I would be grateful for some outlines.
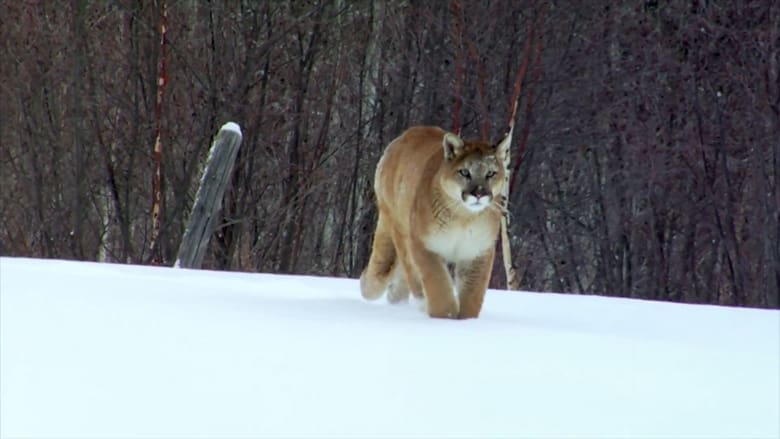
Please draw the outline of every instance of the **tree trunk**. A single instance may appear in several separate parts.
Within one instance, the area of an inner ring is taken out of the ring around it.
[[[239,126],[234,123],[230,122],[223,125],[213,142],[187,226],[184,233],[176,261],[174,266],[185,268],[200,268],[202,264],[211,235],[215,228],[224,193],[232,171],[242,138]]]

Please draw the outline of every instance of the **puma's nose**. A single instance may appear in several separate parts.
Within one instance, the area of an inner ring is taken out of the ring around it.
[[[477,186],[472,190],[471,194],[475,197],[479,199],[479,198],[484,196],[488,196],[489,194],[488,190],[482,186]]]

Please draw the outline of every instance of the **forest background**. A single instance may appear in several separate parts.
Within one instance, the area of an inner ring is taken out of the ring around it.
[[[513,147],[509,240],[523,290],[589,293],[686,302],[779,308],[780,296],[780,2],[772,0],[615,1],[459,0],[118,1],[73,0],[68,2],[0,1],[0,255],[66,259],[173,264],[212,138],[223,123],[235,120],[243,129],[243,141],[203,268],[357,277],[366,263],[376,215],[371,187],[375,165],[385,145],[410,125],[429,124],[460,130],[465,138],[499,139],[507,127],[518,71],[522,80]],[[154,147],[158,125],[161,136],[161,203],[159,236],[152,242]],[[161,44],[162,6],[167,12],[165,44]],[[164,91],[159,109],[155,103],[162,84]],[[500,271],[492,285],[503,285]]]

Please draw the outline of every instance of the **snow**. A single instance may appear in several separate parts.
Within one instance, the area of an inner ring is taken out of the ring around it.
[[[0,437],[77,437],[81,438],[154,437],[338,437],[342,438],[405,437],[553,437],[614,438],[637,437],[778,438],[780,432],[780,311],[675,304],[589,296],[489,291],[481,319],[464,321],[431,320],[411,304],[399,305],[362,301],[356,280],[193,270],[0,257]]]
[[[233,122],[226,122],[220,129],[220,131],[225,130],[236,132],[237,134],[242,135],[242,133],[240,127],[237,123]]]

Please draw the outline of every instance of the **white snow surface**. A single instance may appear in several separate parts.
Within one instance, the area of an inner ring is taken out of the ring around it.
[[[531,438],[776,438],[780,436],[780,312],[585,296],[489,291],[481,317],[473,321],[431,320],[414,306],[362,301],[356,280],[226,272],[0,257],[0,437],[158,438],[269,437],[318,438],[490,438],[494,437]]]

